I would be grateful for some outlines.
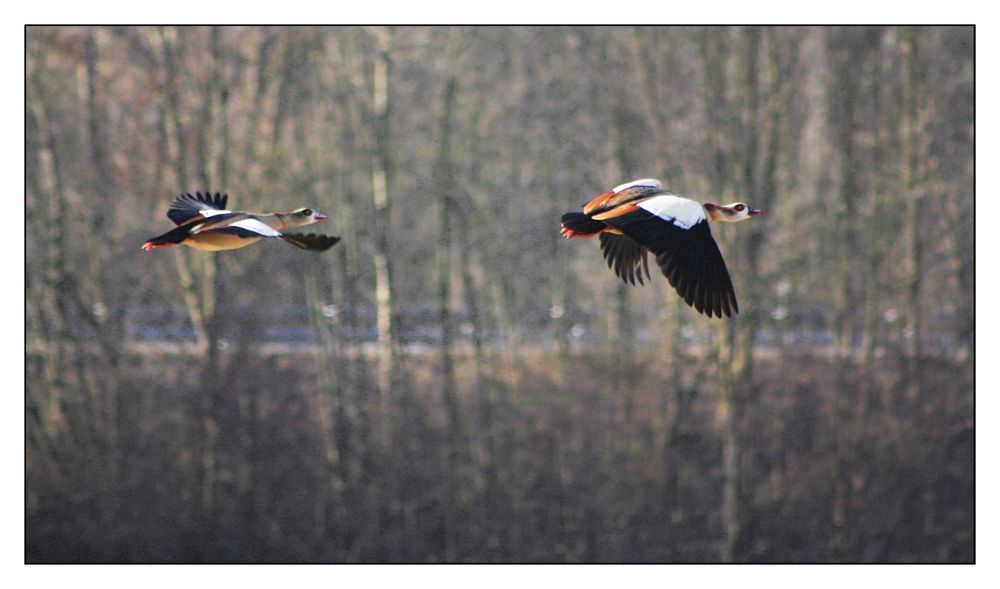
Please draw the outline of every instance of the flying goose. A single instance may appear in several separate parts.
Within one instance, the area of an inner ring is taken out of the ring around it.
[[[594,198],[585,204],[582,211],[563,214],[561,234],[566,238],[599,236],[601,249],[609,267],[624,281],[634,285],[636,280],[643,285],[643,271],[650,278],[646,252],[652,252],[663,274],[688,305],[707,316],[730,317],[739,311],[733,286],[721,253],[710,232],[708,221],[738,222],[761,214],[760,210],[739,202],[724,206],[710,203],[700,204],[664,189],[659,181],[654,179],[640,179],[620,185]]]
[[[189,193],[181,195],[174,200],[166,214],[178,227],[144,243],[142,249],[149,250],[183,244],[197,249],[212,251],[237,249],[250,245],[263,238],[279,238],[302,249],[313,251],[325,251],[338,242],[341,238],[312,233],[306,234],[284,233],[286,229],[307,225],[329,217],[310,208],[300,208],[287,213],[256,214],[244,212],[234,212],[226,209],[228,195],[196,192],[193,196]]]

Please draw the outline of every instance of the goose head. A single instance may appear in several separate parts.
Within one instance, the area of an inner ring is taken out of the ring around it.
[[[312,224],[318,221],[325,220],[330,217],[314,209],[303,207],[287,213],[279,213],[278,215],[286,227],[295,227]]]
[[[706,203],[703,205],[710,221],[735,222],[742,221],[752,217],[761,215],[761,211],[741,202],[724,205],[719,205],[711,203]]]

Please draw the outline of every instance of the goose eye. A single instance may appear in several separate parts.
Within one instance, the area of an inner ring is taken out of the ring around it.
[[[307,208],[308,209],[305,209],[300,213],[304,216],[312,216],[313,212],[312,210]]]
[[[744,209],[745,208],[743,204],[738,204],[733,208],[738,212],[742,212]]]

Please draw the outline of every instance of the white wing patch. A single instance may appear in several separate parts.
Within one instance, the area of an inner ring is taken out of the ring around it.
[[[259,234],[263,237],[282,237],[281,233],[275,230],[264,223],[256,219],[248,218],[233,223],[228,226],[239,227]]]
[[[662,188],[661,182],[656,179],[649,178],[645,179],[635,180],[620,185],[613,188],[611,192],[613,193],[617,193],[636,186],[647,186],[654,187],[658,189]]]
[[[206,209],[201,209],[197,212],[206,218],[222,214],[228,214],[232,211],[217,209],[213,209],[210,208]]]
[[[698,223],[706,219],[704,208],[698,203],[692,200],[672,195],[659,195],[640,202],[637,206],[658,217],[682,229],[689,229]]]

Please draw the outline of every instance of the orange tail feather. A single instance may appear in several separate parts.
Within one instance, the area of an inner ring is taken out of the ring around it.
[[[154,249],[161,248],[171,247],[178,244],[176,243],[162,243],[164,242],[157,243],[152,241],[148,241],[141,246],[144,251],[149,251]]]

